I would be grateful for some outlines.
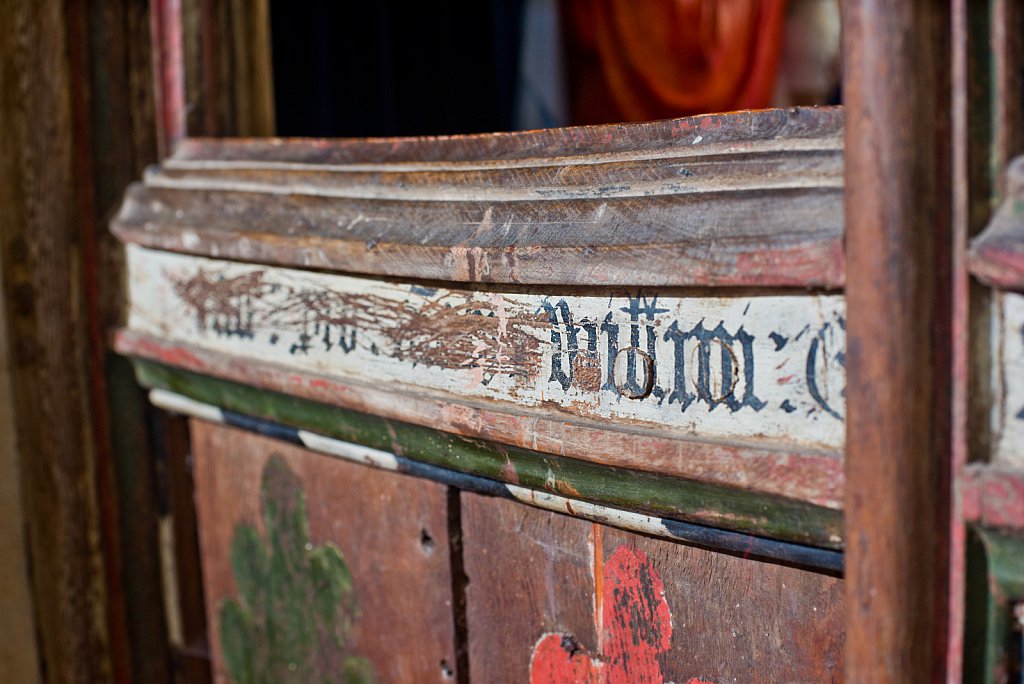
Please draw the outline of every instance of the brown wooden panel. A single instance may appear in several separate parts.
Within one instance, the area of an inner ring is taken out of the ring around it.
[[[843,589],[841,580],[784,566],[768,564],[640,536],[608,527],[602,529],[604,648],[608,681],[659,681],[658,670],[651,666],[649,679],[642,679],[645,672],[616,667],[611,656],[620,652],[625,662],[643,663],[630,643],[634,637],[651,639],[660,632],[645,626],[656,621],[638,621],[631,615],[637,605],[657,604],[658,596],[647,589],[660,576],[671,621],[659,627],[665,650],[657,656],[665,682],[729,682],[811,682],[840,681],[843,677]],[[627,639],[627,649],[616,648],[617,639]],[[625,593],[628,602],[615,597]]]
[[[767,564],[655,539],[528,508],[506,501],[463,493],[462,510],[471,678],[478,681],[585,682],[800,682],[841,681],[843,674],[843,592],[841,580],[789,567]]]
[[[465,571],[468,578],[466,589],[470,679],[481,682],[528,682],[530,677],[531,652],[540,637],[547,633],[571,635],[580,644],[595,644],[594,603],[592,581],[593,553],[591,543],[593,524],[582,520],[548,513],[515,503],[462,492],[461,503]]]
[[[339,461],[269,439],[228,428],[192,421],[196,496],[215,675],[218,681],[228,681],[228,659],[234,651],[275,677],[303,676],[315,682],[327,672],[364,671],[369,663],[373,678],[353,681],[402,682],[448,681],[456,667],[447,518],[447,490],[443,486]],[[264,602],[274,606],[275,618],[288,637],[268,646],[267,640],[238,638],[244,649],[230,643],[250,622],[232,619],[232,601],[239,601],[243,613]],[[258,546],[273,559],[287,558],[305,570],[287,575],[260,572],[260,553],[242,554],[244,534],[260,539]],[[302,517],[294,502],[297,490],[303,493],[308,514],[308,544],[289,544]],[[291,599],[270,600],[266,590],[292,582]],[[333,588],[338,601],[325,605],[326,587]],[[240,588],[251,585],[247,595],[259,599],[240,601]],[[278,531],[279,544],[267,543],[272,528]],[[249,559],[233,569],[232,554]],[[346,568],[351,577],[351,591],[347,591]],[[307,602],[293,600],[295,596],[311,596]],[[222,622],[229,622],[228,632],[222,633]],[[275,504],[278,517],[268,514]],[[341,638],[332,644],[331,633]],[[246,526],[256,532],[240,532]]]

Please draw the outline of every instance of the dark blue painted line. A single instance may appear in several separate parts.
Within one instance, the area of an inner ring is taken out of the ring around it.
[[[427,479],[468,491],[505,498],[514,499],[511,493],[503,483],[432,465],[414,461],[405,457],[395,456],[400,472]]]
[[[748,558],[779,562],[810,569],[815,569],[839,575],[843,572],[843,552],[781,541],[664,518],[657,518],[671,537],[679,541]],[[462,490],[519,501],[513,496],[504,483],[417,461],[404,456],[394,455],[400,473],[433,481]],[[220,409],[225,424],[265,436],[305,447],[297,429],[267,420],[228,410]]]
[[[301,446],[305,446],[299,436],[299,431],[295,428],[221,408],[224,422],[228,425]]]
[[[824,570],[838,574],[843,573],[843,552],[780,541],[669,519],[662,519],[662,523],[671,535],[679,540],[751,558],[782,561],[793,565]]]

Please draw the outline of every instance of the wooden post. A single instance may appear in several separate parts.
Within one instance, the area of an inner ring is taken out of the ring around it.
[[[55,0],[35,3],[0,2],[0,173],[0,259],[3,263],[3,303],[10,357],[10,383],[20,467],[38,644],[47,682],[111,681],[122,672],[112,658],[109,599],[102,545],[104,516],[97,494],[97,462],[93,428],[88,403],[87,337],[83,321],[85,309],[79,255],[82,237],[76,167],[72,89],[74,73],[67,55],[68,24],[64,3]],[[24,550],[7,548],[2,553],[21,554]]]
[[[847,555],[846,680],[853,682],[932,682],[944,677],[950,423],[950,278],[951,236],[949,44],[950,18],[948,5],[929,1],[863,0],[843,4],[844,94],[847,106],[846,137],[846,208],[848,339],[846,490]]]

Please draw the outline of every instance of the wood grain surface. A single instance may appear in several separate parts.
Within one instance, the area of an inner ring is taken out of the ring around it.
[[[261,363],[123,330],[116,335],[116,349],[124,354],[211,377],[236,381],[248,386],[420,426],[437,428],[464,437],[477,438],[605,465],[628,468],[785,497],[835,509],[842,508],[843,468],[840,452],[792,450],[675,439],[659,432],[616,429],[610,426],[514,412],[504,412],[470,402],[431,399],[415,394],[401,394],[389,388],[350,383],[315,374],[301,373],[273,364]]]
[[[180,53],[178,65],[183,74],[182,131],[190,135],[219,136],[273,136],[275,128],[269,6],[269,0],[231,0],[227,2],[212,0],[180,0]]]
[[[593,682],[841,681],[843,664],[842,581],[833,578],[652,539],[473,494],[461,494],[471,677],[478,681]]]
[[[950,69],[950,7],[940,3],[877,0],[843,3],[843,95],[846,108],[845,138],[848,353],[846,476],[846,528],[848,532],[846,563],[846,679],[853,682],[928,682],[945,679],[945,660],[951,441],[951,274]]]
[[[71,61],[79,35],[66,2],[0,2],[0,253],[10,389],[14,411],[12,431],[18,447],[26,547],[4,549],[4,553],[28,556],[39,670],[44,681],[77,682],[108,681],[127,672],[121,597],[115,558],[103,554],[117,542],[109,498],[98,496],[108,482],[108,464],[98,452],[91,404],[94,375],[89,366],[90,349],[88,292],[81,251],[92,249],[91,170],[82,166],[81,145],[92,135],[75,86],[85,78],[83,64]]]
[[[270,462],[283,466],[299,481],[308,513],[309,550],[331,546],[339,552],[350,574],[355,607],[347,613],[352,624],[344,644],[346,656],[366,659],[372,667],[372,681],[447,682],[457,678],[449,547],[447,490],[444,486],[339,461],[257,435],[193,420],[191,425],[195,463],[196,496],[210,632],[216,681],[227,681],[220,622],[227,600],[241,597],[231,558],[232,546],[240,525],[254,528],[261,539],[267,539],[268,488],[260,486]],[[262,653],[247,653],[253,662],[261,662]],[[307,607],[313,609],[316,592]]]
[[[529,682],[531,650],[543,633],[571,634],[578,644],[595,644],[593,561],[590,538],[593,523],[537,510],[530,507],[468,493],[460,493],[466,576],[467,624],[470,675],[473,681],[489,682],[508,681]]]
[[[443,138],[337,141],[269,140],[234,141],[192,140],[130,189],[112,228],[123,240],[152,247],[252,261],[400,277],[469,282],[602,285],[731,285],[839,287],[843,281],[841,112],[833,109],[792,109],[705,116],[664,122]]]

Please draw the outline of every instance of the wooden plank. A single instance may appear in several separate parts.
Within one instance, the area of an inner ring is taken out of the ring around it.
[[[797,109],[718,115],[647,124],[432,139],[349,141],[191,141],[130,191],[112,229],[124,240],[166,249],[238,259],[391,276],[474,282],[592,285],[678,285],[841,286],[843,277],[841,197],[840,112]]]
[[[123,249],[103,226],[115,210],[124,186],[155,160],[157,149],[152,56],[151,7],[146,3],[114,0],[103,3],[70,2],[65,10],[69,59],[72,69],[71,96],[75,127],[74,135],[79,267],[85,308],[76,326],[88,343],[89,403],[96,447],[97,494],[104,520],[103,547],[108,583],[111,639],[116,681],[166,682],[172,677],[161,581],[157,478],[150,454],[146,403],[127,363],[109,352],[105,332],[120,320],[124,300]]]
[[[159,155],[162,159],[170,154],[181,139],[186,135],[185,74],[183,55],[182,0],[153,0],[150,30],[152,36],[155,104]]]
[[[241,668],[279,682],[285,676],[313,682],[338,673],[371,673],[347,681],[435,681],[456,676],[446,487],[346,463],[233,429],[192,421],[196,491],[205,584],[216,680],[242,680]],[[279,563],[301,568],[290,575]],[[244,630],[250,625],[258,630],[254,635]]]
[[[495,444],[317,403],[137,360],[136,371],[143,385],[169,391],[223,410],[272,421],[278,424],[409,457],[420,463],[554,494],[565,495],[614,508],[816,546],[836,549],[842,545],[842,516],[840,512],[781,497],[711,485],[639,471],[603,466],[517,447]]]
[[[392,472],[407,474],[461,490],[508,498],[535,507],[656,537],[703,545],[715,549],[826,572],[842,573],[842,555],[840,551],[757,537],[608,506],[563,495],[490,479],[415,460],[405,456],[256,417],[222,409],[167,390],[153,389],[148,397],[154,405],[180,415],[195,417],[209,422],[231,426],[307,448],[320,454]]]
[[[845,321],[842,297],[822,295],[689,296],[669,291],[608,291],[596,294],[453,290],[219,261],[133,247],[129,248],[130,330],[227,354],[366,385],[387,385],[438,398],[460,397],[546,413],[670,431],[677,436],[712,441],[742,441],[817,449],[842,447]]]
[[[167,606],[168,642],[174,649],[176,681],[188,684],[208,684],[212,679],[211,661],[206,613],[195,503],[191,445],[187,418],[160,413],[154,419],[154,441],[158,446],[153,457],[166,477],[166,512],[161,522],[164,570],[164,599]]]
[[[399,394],[386,387],[369,387],[326,378],[318,374],[298,373],[273,364],[266,364],[122,330],[116,334],[116,348],[120,353],[211,377],[236,381],[250,386],[425,427],[433,427],[455,434],[601,464],[657,473],[805,501],[826,508],[841,508],[844,467],[839,453],[746,446],[673,439],[649,429],[641,432],[548,417],[504,412],[462,401],[432,400],[417,395]]]
[[[76,37],[64,2],[50,1],[28,3],[6,2],[0,5],[0,206],[0,254],[7,333],[10,341],[10,380],[15,410],[14,428],[21,458],[20,468],[39,655],[49,681],[108,681],[125,675],[120,595],[114,560],[102,554],[117,529],[111,523],[109,497],[103,497],[108,465],[98,454],[89,402],[92,376],[88,364],[87,308],[81,254],[90,240],[86,224],[92,221],[87,201],[91,182],[76,144],[90,136],[78,119],[82,114],[75,86],[83,77],[78,63],[70,63]]]
[[[531,652],[541,635],[547,633],[571,635],[578,647],[596,644],[593,574],[592,523],[470,493],[461,493],[461,519],[465,572],[467,577],[466,598],[469,668],[472,680],[484,682],[530,682]]]
[[[179,66],[184,76],[184,127],[189,135],[222,136],[273,136],[275,125],[268,0],[217,2],[213,0],[180,0],[180,27],[182,47],[182,59]]]
[[[648,633],[648,622],[634,619],[633,608],[664,600],[672,619],[663,624],[662,645],[649,642],[656,663],[660,655],[664,681],[685,682],[696,676],[701,681],[781,682],[786,681],[837,681],[842,679],[845,641],[843,627],[843,585],[835,578],[641,537],[605,527],[601,532],[603,553],[602,612],[607,673],[609,681],[616,681],[615,672],[632,673],[631,659],[640,657],[630,642]],[[664,598],[650,592],[645,579],[655,580],[661,576]]]
[[[953,407],[950,391],[951,347],[951,232],[949,42],[951,27],[948,4],[882,0],[843,3],[843,94],[846,105],[845,189],[848,329],[849,341],[846,432],[847,619],[846,679],[856,682],[923,682],[943,679],[945,663],[949,512],[950,424]]]
[[[974,271],[980,281],[1010,285],[1019,266],[1019,248],[1014,245],[1013,211],[1004,198],[1020,184],[1019,172],[1008,174],[1011,159],[1024,149],[1024,122],[1020,92],[1024,61],[1024,43],[1020,31],[1024,7],[1018,0],[996,0],[987,4],[958,0],[953,1],[954,78],[952,93],[954,109],[954,203],[956,210],[954,228],[954,394],[953,471],[962,474],[963,496],[953,496],[950,568],[951,578],[949,667],[947,681],[959,681],[964,642],[965,530],[962,518],[967,514],[967,500],[976,493],[972,473],[963,473],[970,452],[975,459],[986,459],[993,452],[992,403],[1000,400],[993,385],[993,320],[992,290],[978,281],[966,281],[964,270]],[[1010,503],[1003,497],[995,496],[998,508]],[[969,237],[975,238],[968,251],[964,244]],[[963,514],[957,509],[962,498],[964,506]],[[968,419],[960,419],[966,406]]]
[[[555,682],[576,681],[622,682],[799,681],[841,681],[843,668],[842,581],[788,567],[759,563],[683,545],[648,538],[595,524],[589,527],[554,514],[525,510],[513,503],[463,493],[462,502],[471,673],[474,679],[497,681],[493,674],[505,671],[507,681]]]
[[[7,551],[0,555],[0,586],[4,586],[4,608],[0,613],[0,632],[5,636],[0,642],[0,681],[23,682],[27,684],[38,684],[42,681],[30,575],[27,530],[24,503],[21,457],[18,450],[14,398],[11,376],[9,342],[6,319],[0,315],[0,547]],[[0,283],[3,276],[3,264],[0,260]]]

